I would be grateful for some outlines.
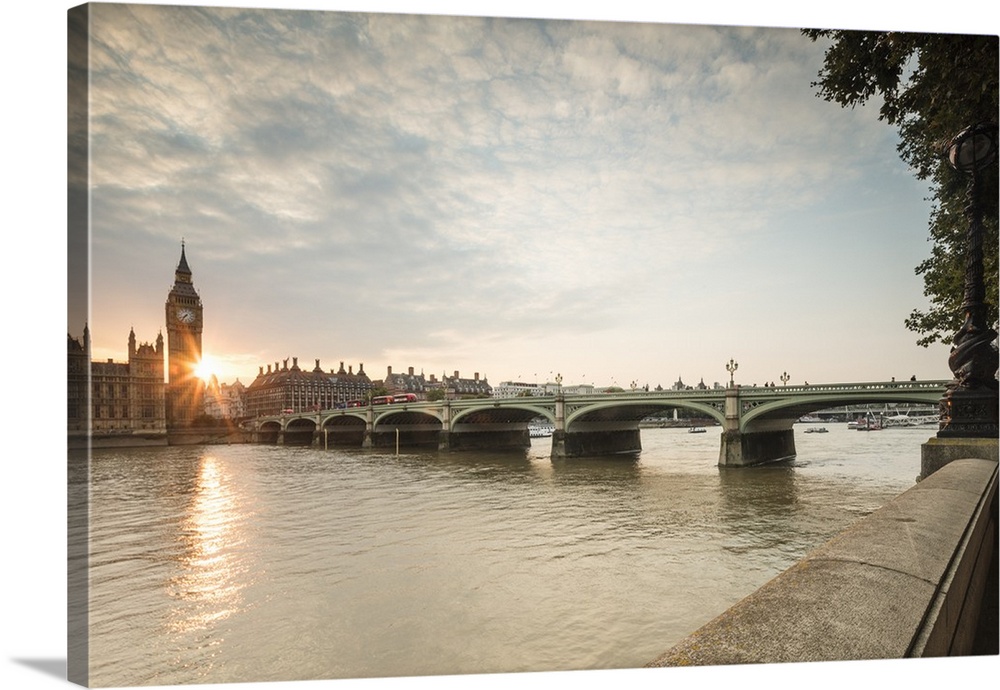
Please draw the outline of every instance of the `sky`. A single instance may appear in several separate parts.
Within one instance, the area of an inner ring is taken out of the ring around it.
[[[725,382],[732,358],[738,382],[834,382],[950,378],[946,346],[920,348],[902,321],[926,302],[915,266],[929,254],[927,189],[898,158],[896,130],[877,119],[877,103],[849,110],[819,98],[813,85],[827,44],[811,42],[795,28],[624,21],[478,17],[336,11],[96,5],[92,9],[90,128],[91,272],[90,328],[94,359],[125,361],[130,328],[142,343],[165,331],[164,305],[183,244],[205,312],[203,347],[222,382],[251,382],[261,367],[295,357],[303,367],[337,368],[340,362],[380,379],[388,369],[537,382],[631,386]]]
[[[222,382],[251,382],[261,367],[296,356],[303,367],[350,365],[380,379],[388,368],[509,380],[631,386],[727,381],[731,358],[743,384],[777,381],[785,371],[794,383],[949,378],[946,347],[921,348],[902,320],[926,303],[915,267],[928,253],[929,191],[897,157],[897,132],[877,119],[876,104],[851,110],[820,99],[811,83],[821,67],[825,43],[813,43],[794,28],[225,8],[96,5],[91,12],[91,330],[94,358],[124,360],[129,329],[150,343],[165,329],[164,305],[183,243],[205,311],[203,347]]]

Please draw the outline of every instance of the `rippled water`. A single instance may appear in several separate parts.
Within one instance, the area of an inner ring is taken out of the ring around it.
[[[851,431],[839,423],[826,434],[796,433],[797,460],[763,468],[718,468],[719,430],[693,435],[681,430],[643,429],[643,450],[637,457],[550,461],[548,439],[536,439],[527,453],[384,453],[238,445],[95,451],[91,471],[91,685],[114,686],[640,667],[847,526],[912,485],[919,470],[919,447],[934,430]],[[86,481],[79,467],[70,481]]]

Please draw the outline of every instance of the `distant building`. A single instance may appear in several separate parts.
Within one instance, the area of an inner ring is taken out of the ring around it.
[[[69,436],[84,439],[90,433],[93,437],[141,434],[150,439],[166,434],[166,391],[164,381],[164,341],[161,333],[153,344],[147,343],[138,344],[133,329],[128,336],[128,362],[115,362],[112,358],[102,362],[90,362],[90,330],[84,327],[83,342],[68,335],[68,400],[67,419]]]
[[[406,373],[396,373],[389,365],[384,381],[380,382],[389,395],[395,395],[412,393],[416,395],[419,400],[426,400],[429,392],[437,390],[443,390],[446,397],[451,399],[466,397],[492,397],[493,389],[485,378],[481,378],[478,372],[470,379],[461,377],[459,372],[455,371],[453,376],[442,375],[440,380],[434,375],[425,376],[423,372],[416,374],[413,367],[409,367]]]
[[[537,383],[533,384],[524,382],[508,381],[500,383],[492,389],[492,397],[497,398],[508,398],[536,396],[540,396],[545,395],[544,388]]]
[[[440,386],[432,374],[430,382],[425,377],[423,373],[415,374],[413,367],[409,367],[406,374],[393,372],[392,367],[388,365],[386,376],[382,384],[389,395],[395,395],[411,393],[417,396],[418,400],[426,399],[426,394],[431,388]],[[436,386],[428,386],[432,381]]]
[[[246,388],[238,379],[232,384],[219,384],[217,378],[213,375],[206,387],[204,398],[204,410],[206,415],[215,419],[236,420],[247,417],[245,394]]]
[[[175,280],[165,303],[168,359],[167,380],[167,419],[171,429],[189,427],[203,411],[204,382],[196,375],[196,369],[202,358],[202,335],[204,324],[203,304],[193,284],[191,270],[186,259],[185,248],[182,242],[180,259],[175,270]]]
[[[286,358],[280,367],[278,361],[266,367],[261,366],[257,378],[244,390],[246,416],[255,417],[261,415],[279,414],[283,411],[302,412],[334,408],[338,404],[357,399],[367,399],[374,385],[364,370],[360,363],[358,372],[354,374],[352,366],[345,370],[343,361],[338,371],[323,372],[318,358],[312,371],[305,371],[298,366],[297,357],[293,357],[291,367]]]
[[[705,382],[703,378],[701,378],[700,382],[694,387],[684,384],[681,378],[679,377],[676,383],[673,384],[670,390],[682,391],[685,390],[709,390],[710,388]],[[715,382],[711,388],[715,390],[725,388],[720,383]],[[657,390],[661,390],[658,385]]]
[[[553,382],[547,382],[543,384],[509,381],[498,384],[493,389],[493,398],[503,398],[537,396],[551,396],[560,394],[569,396],[576,395],[589,395],[595,393],[595,387],[590,384],[582,384],[564,385]]]
[[[459,371],[455,371],[452,377],[443,376],[443,385],[446,391],[448,399],[464,398],[487,397],[492,397],[492,388],[484,376],[482,379],[477,371],[472,379],[464,378],[461,377]]]
[[[68,433],[71,437],[78,436],[85,441],[89,428],[90,385],[89,381],[90,347],[89,329],[85,326],[83,334],[83,342],[68,334],[67,390],[68,398],[67,419]]]

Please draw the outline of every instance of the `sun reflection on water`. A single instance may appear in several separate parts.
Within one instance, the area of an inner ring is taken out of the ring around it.
[[[204,455],[193,485],[193,494],[187,515],[181,523],[178,538],[181,546],[178,559],[179,573],[170,580],[168,593],[176,603],[171,609],[168,625],[172,632],[185,633],[204,631],[223,621],[239,610],[242,604],[242,591],[248,583],[245,566],[240,555],[244,540],[241,529],[247,517],[242,510],[232,484],[232,478],[218,459],[211,455]]]

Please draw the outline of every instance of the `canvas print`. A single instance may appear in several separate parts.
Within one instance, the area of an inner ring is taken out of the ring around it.
[[[227,7],[92,3],[69,9],[67,410],[68,478],[69,680],[93,688],[644,669],[669,684],[676,667],[996,655],[997,35]]]

